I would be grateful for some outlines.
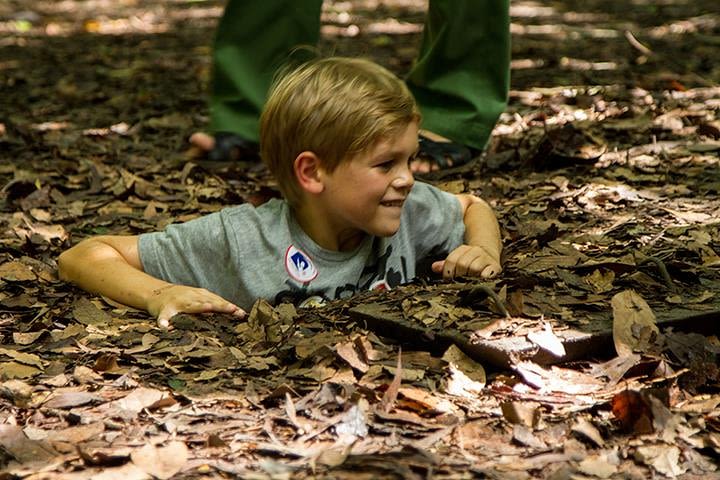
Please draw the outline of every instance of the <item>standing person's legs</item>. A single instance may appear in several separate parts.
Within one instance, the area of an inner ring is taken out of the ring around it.
[[[210,97],[211,130],[215,133],[222,132],[231,133],[251,142],[258,142],[258,120],[276,69],[284,63],[293,49],[302,45],[315,46],[319,40],[321,0],[270,0],[252,1],[230,0],[219,23],[216,35],[213,53],[213,74]]]
[[[484,149],[497,118],[506,106],[509,87],[510,63],[509,0],[430,0],[420,52],[416,63],[407,78],[408,85],[418,101],[423,118],[423,128],[475,149]]]

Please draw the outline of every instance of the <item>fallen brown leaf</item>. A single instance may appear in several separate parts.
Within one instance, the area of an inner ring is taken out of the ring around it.
[[[162,480],[171,478],[182,469],[187,461],[189,453],[185,443],[178,441],[174,441],[163,447],[158,447],[148,444],[138,450],[133,451],[130,456],[133,464],[154,477]]]
[[[613,316],[613,339],[616,351],[619,356],[631,355],[635,352],[647,352],[659,334],[659,330],[655,322],[655,316],[645,300],[632,290],[627,290],[615,295],[612,300]]]

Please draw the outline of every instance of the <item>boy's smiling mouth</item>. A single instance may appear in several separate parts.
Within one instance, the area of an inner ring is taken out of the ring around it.
[[[383,206],[388,207],[398,207],[398,208],[403,206],[405,199],[403,198],[404,199],[390,200],[382,201],[379,203]]]

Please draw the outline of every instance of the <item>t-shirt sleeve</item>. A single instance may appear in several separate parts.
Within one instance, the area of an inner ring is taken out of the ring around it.
[[[428,184],[417,182],[411,191],[407,205],[407,224],[409,228],[410,237],[415,245],[418,261],[432,257],[445,256],[463,243],[465,228],[463,221],[460,202],[454,195],[450,194]]]
[[[144,271],[151,275],[172,283],[205,288],[222,295],[227,294],[223,285],[234,265],[227,226],[227,215],[218,212],[185,223],[169,225],[164,231],[139,235],[139,255]]]

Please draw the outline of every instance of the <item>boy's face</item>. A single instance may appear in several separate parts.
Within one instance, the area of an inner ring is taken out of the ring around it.
[[[350,160],[342,162],[332,173],[326,173],[326,188],[322,196],[329,225],[338,236],[357,235],[361,237],[366,233],[378,236],[391,236],[399,229],[403,205],[414,183],[409,164],[418,150],[418,122],[412,122],[397,133],[381,140],[368,150],[357,155]]]

